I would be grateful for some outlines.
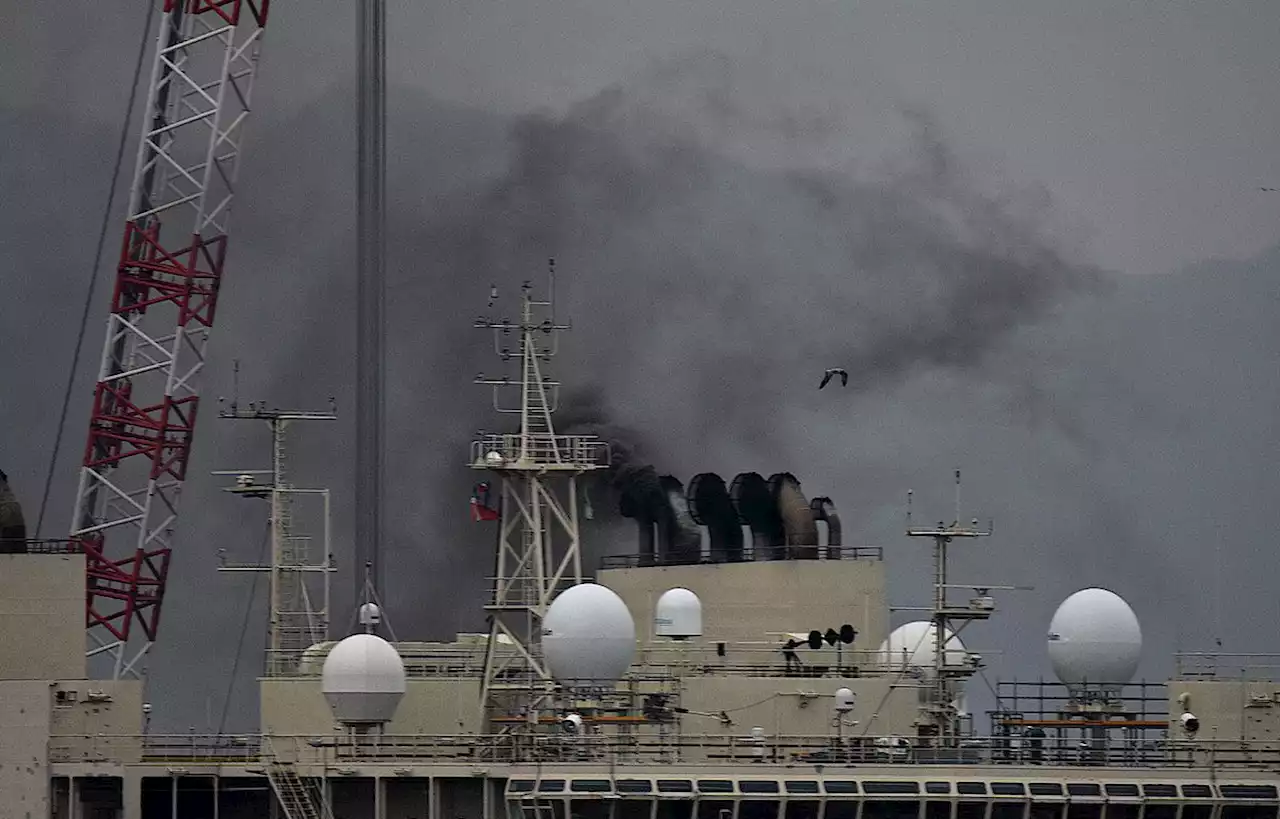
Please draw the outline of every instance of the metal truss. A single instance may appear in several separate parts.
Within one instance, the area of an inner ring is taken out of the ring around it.
[[[157,636],[181,491],[186,476],[199,405],[199,382],[223,276],[229,219],[258,60],[270,0],[162,0],[163,10],[131,193],[70,534],[86,553],[89,655],[109,654],[114,676],[137,675],[137,665]]]

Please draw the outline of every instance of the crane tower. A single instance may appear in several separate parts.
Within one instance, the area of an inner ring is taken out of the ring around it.
[[[518,320],[480,318],[474,326],[494,332],[495,352],[505,361],[518,361],[518,376],[495,377],[477,376],[476,383],[493,387],[495,410],[519,416],[519,429],[514,433],[481,435],[471,445],[471,467],[494,472],[501,482],[495,567],[491,597],[486,607],[491,623],[483,676],[481,702],[485,718],[497,716],[511,704],[508,699],[515,691],[533,695],[529,701],[535,708],[540,696],[551,693],[551,677],[538,649],[542,618],[559,590],[582,582],[577,476],[610,466],[609,446],[595,435],[556,435],[553,423],[560,383],[545,376],[544,365],[556,354],[558,334],[571,328],[554,320],[554,295],[547,301],[534,300],[528,281],[522,287]],[[520,395],[518,401],[503,402],[503,392]],[[515,350],[503,346],[507,339],[519,340]]]
[[[86,555],[88,654],[110,656],[112,676],[137,675],[137,663],[156,639],[181,491],[186,477],[199,403],[199,382],[224,272],[230,212],[270,0],[155,0],[163,6],[137,156],[70,534]]]

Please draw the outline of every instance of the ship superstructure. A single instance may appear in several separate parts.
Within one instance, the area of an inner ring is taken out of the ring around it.
[[[1047,631],[1058,683],[998,682],[999,707],[982,720],[967,712],[964,685],[985,665],[963,628],[997,613],[994,588],[958,587],[947,574],[947,548],[954,540],[991,532],[973,522],[909,524],[904,534],[934,542],[934,603],[924,618],[891,629],[882,548],[846,544],[834,500],[806,498],[794,473],[699,474],[686,483],[658,475],[652,491],[624,498],[622,512],[636,521],[636,549],[582,568],[573,526],[581,499],[564,479],[607,462],[599,439],[558,436],[550,422],[554,394],[536,347],[522,346],[511,355],[521,366],[512,380],[481,378],[522,395],[519,433],[478,436],[468,466],[510,479],[496,515],[478,515],[479,525],[500,527],[491,626],[446,643],[383,640],[372,616],[348,639],[338,633],[287,656],[275,645],[259,682],[261,730],[248,736],[151,733],[140,680],[88,680],[83,649],[84,555],[71,544],[30,541],[20,553],[0,555],[0,594],[10,618],[0,649],[0,787],[3,816],[158,818],[240,817],[438,819],[609,817],[613,819],[1122,819],[1275,819],[1280,808],[1280,684],[1244,667],[1266,665],[1266,659],[1187,654],[1168,684],[1130,684],[1141,636],[1128,604],[1104,589],[1086,589],[1065,602]],[[272,571],[281,577],[312,562],[293,560],[287,545],[304,537],[276,517]],[[275,434],[271,486],[239,478],[234,494],[271,496],[287,488],[279,478],[283,441]],[[547,335],[528,287],[515,336]],[[560,469],[513,469],[549,457]],[[271,607],[277,618],[298,594]]]

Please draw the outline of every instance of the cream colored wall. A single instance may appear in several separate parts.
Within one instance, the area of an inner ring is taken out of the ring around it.
[[[402,735],[413,734],[432,734],[451,735],[477,733],[479,717],[478,703],[480,684],[478,679],[422,680],[410,679],[393,721],[386,726],[385,733]],[[264,679],[259,682],[262,732],[278,736],[297,735],[321,736],[334,734],[335,723],[330,709],[323,695],[319,678],[299,678],[295,679]]]
[[[141,759],[141,745],[139,737],[143,730],[143,697],[142,682],[138,680],[81,680],[54,681],[46,684],[46,695],[51,704],[51,731],[50,740],[53,758],[60,762],[111,760],[129,762]]]
[[[874,650],[887,637],[887,610],[885,568],[880,560],[799,560],[602,570],[596,581],[616,591],[629,606],[637,625],[637,636],[643,643],[652,639],[653,608],[662,592],[679,585],[694,591],[703,602],[704,642],[775,642],[774,633],[835,629],[848,622],[859,631],[853,649]]]
[[[0,680],[42,680],[78,678],[85,676],[85,564],[83,555],[39,555],[0,555],[0,621],[6,625],[0,631]]]
[[[1,681],[0,686],[0,819],[25,819],[50,816],[48,738],[50,726],[50,700],[48,684],[41,681]]]
[[[1280,742],[1280,681],[1201,680],[1173,680],[1168,684],[1170,727],[1170,737],[1184,737],[1179,721],[1183,708],[1178,699],[1184,694],[1188,695],[1186,709],[1196,716],[1201,726],[1196,738],[1202,740],[1269,742]]]

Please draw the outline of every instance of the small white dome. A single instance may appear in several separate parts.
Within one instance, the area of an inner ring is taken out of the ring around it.
[[[600,685],[613,683],[623,677],[630,666],[635,650],[635,630],[634,621],[624,602],[611,590],[598,584],[582,583],[565,590],[550,605],[544,618],[541,639],[543,653],[552,675],[565,685]]]
[[[382,618],[380,607],[374,603],[370,602],[362,605],[359,610],[358,615],[359,622],[363,625],[376,625],[380,623]]]
[[[667,591],[660,596],[655,607],[654,624],[656,636],[680,639],[702,635],[702,608],[700,600],[695,593],[685,588],[677,587]]]
[[[914,672],[927,677],[933,674],[936,659],[935,644],[936,640],[935,625],[928,621],[914,621],[903,625],[893,631],[881,645],[878,652],[879,664],[891,673]],[[960,639],[948,629],[945,645],[945,663],[950,667],[964,664],[967,653]]]
[[[1072,594],[1058,608],[1051,621],[1048,638],[1048,651],[1054,671],[1060,681],[1069,686],[1114,688],[1131,681],[1140,661],[1142,646],[1141,628],[1134,612],[1119,595],[1103,588],[1088,588]]]
[[[355,634],[341,641],[330,650],[322,668],[322,690],[337,720],[342,723],[359,724],[386,722],[391,720],[406,689],[406,679],[403,661],[394,647],[380,637],[370,634]]]

